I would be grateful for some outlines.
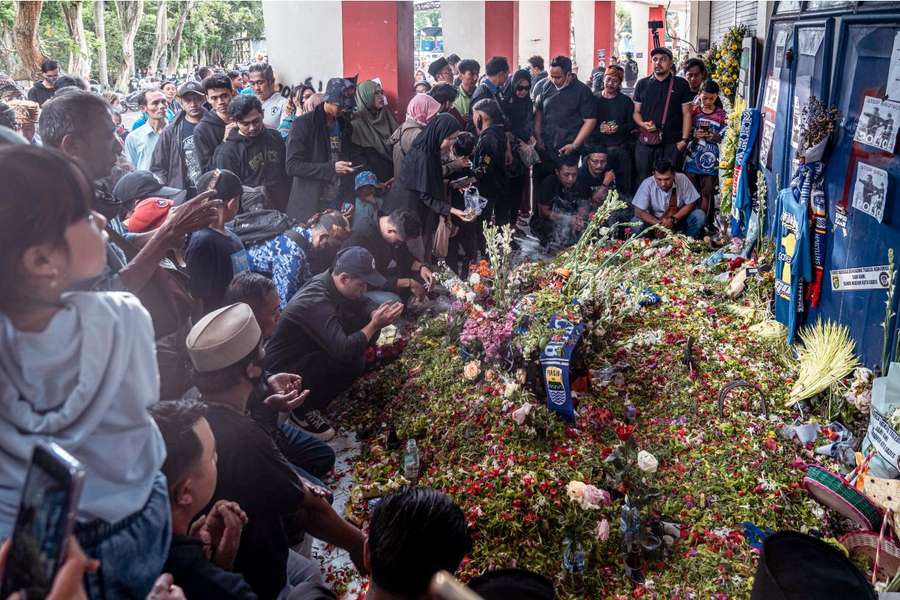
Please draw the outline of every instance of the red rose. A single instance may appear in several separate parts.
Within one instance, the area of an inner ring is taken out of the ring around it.
[[[631,437],[633,433],[635,428],[635,424],[621,424],[616,426],[615,431],[618,438],[623,442],[627,441]]]

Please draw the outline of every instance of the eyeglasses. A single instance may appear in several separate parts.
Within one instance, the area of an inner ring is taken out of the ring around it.
[[[526,85],[524,86],[518,86],[516,87],[516,91],[529,91],[530,87],[531,86]]]

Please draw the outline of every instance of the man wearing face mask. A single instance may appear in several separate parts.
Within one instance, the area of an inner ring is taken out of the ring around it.
[[[545,160],[556,160],[558,156],[578,155],[580,148],[586,143],[596,124],[596,103],[589,87],[572,75],[572,61],[566,56],[557,56],[550,63],[549,82],[535,104],[535,134],[538,148]]]
[[[673,54],[668,48],[658,47],[651,51],[653,74],[638,81],[633,97],[634,105],[633,120],[640,130],[635,152],[637,182],[650,177],[653,164],[663,157],[678,168],[690,137],[692,122],[692,105],[694,96],[687,81],[673,73]]]
[[[229,132],[225,142],[216,149],[212,162],[214,167],[231,171],[240,178],[242,185],[250,187],[264,187],[269,207],[282,211],[286,208],[288,196],[288,182],[284,167],[285,161],[285,143],[279,132],[264,126],[262,105],[256,96],[238,95],[231,100],[228,109],[229,119],[238,126]]]
[[[56,90],[56,81],[59,76],[59,66],[57,61],[50,59],[45,59],[41,65],[41,69],[42,79],[35,82],[33,86],[29,91],[27,95],[28,100],[35,102],[42,105],[53,96]]]

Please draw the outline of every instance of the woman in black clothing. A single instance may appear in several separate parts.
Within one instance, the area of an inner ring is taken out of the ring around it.
[[[507,216],[496,212],[498,223],[503,220],[515,226],[519,209],[523,209],[526,213],[530,211],[528,199],[524,194],[525,187],[529,180],[529,171],[519,157],[518,148],[519,144],[529,144],[533,146],[535,142],[533,135],[534,127],[534,115],[533,102],[530,95],[532,78],[528,70],[523,69],[518,71],[513,75],[510,92],[505,107],[505,112],[510,123],[511,143],[513,166],[509,173],[509,201],[508,205],[510,212]]]
[[[473,170],[478,180],[478,188],[481,195],[487,199],[488,203],[481,215],[481,222],[489,223],[496,210],[496,222],[498,226],[509,224],[518,210],[518,199],[512,200],[509,195],[509,181],[505,165],[507,145],[507,139],[501,123],[503,118],[503,114],[498,103],[490,97],[477,101],[473,108],[473,123],[479,134],[479,138],[473,156]]]
[[[435,232],[440,218],[450,215],[463,216],[465,212],[452,207],[445,190],[441,159],[442,153],[448,153],[456,134],[462,127],[450,114],[442,113],[435,116],[417,137],[402,162],[399,177],[383,201],[383,211],[391,211],[401,207],[417,211],[421,218],[424,249],[424,262],[429,262],[431,257]]]

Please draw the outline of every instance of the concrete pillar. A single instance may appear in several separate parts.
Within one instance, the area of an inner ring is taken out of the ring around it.
[[[595,3],[591,1],[576,0],[571,3],[574,25],[574,42],[575,50],[572,59],[579,65],[579,79],[587,81],[592,69],[596,64],[596,55],[594,21]]]
[[[378,77],[387,96],[389,105],[397,117],[398,122],[402,122],[407,104],[413,94],[413,57],[414,53],[413,8],[412,2],[404,1],[386,2],[345,0],[341,3],[342,33],[343,75],[358,74],[361,81]],[[308,6],[317,3],[303,3]],[[320,47],[334,48],[333,45]]]
[[[650,38],[649,32],[646,26],[649,19],[649,5],[639,2],[626,2],[622,4],[630,13],[632,24],[632,47],[634,54],[634,60],[638,63],[639,77],[644,77],[649,73],[648,68],[649,55],[647,49]]]
[[[517,59],[518,47],[518,0],[487,0],[483,3],[484,19],[484,62],[495,56],[502,56],[506,57],[513,72],[519,63]],[[468,3],[473,10],[477,3]]]
[[[704,1],[692,0],[690,4],[690,18],[689,37],[688,41],[701,52],[705,51],[709,47],[710,39],[710,3]],[[765,2],[760,2],[760,5],[765,5]]]
[[[317,87],[319,81],[325,82],[332,77],[343,75],[342,45],[338,43],[342,38],[342,4],[338,2],[283,2],[276,0],[263,0],[264,24],[269,60],[279,83],[290,85],[298,84],[308,77],[312,77]],[[323,51],[310,52],[312,48],[327,49],[327,53]]]
[[[519,2],[519,9],[518,54],[521,64],[525,64],[529,57],[537,54],[545,59],[545,66],[549,66],[549,62],[551,58],[549,38],[549,22],[550,0],[536,0]]]
[[[615,47],[615,15],[616,3],[612,0],[596,0],[593,4],[594,11],[593,20],[593,43],[594,55],[592,60],[596,62],[598,54],[602,51],[605,58],[605,64],[608,65],[612,55],[617,54],[617,50]]]
[[[460,0],[443,0],[440,4],[445,56],[454,53],[458,55],[463,59],[471,58],[480,62],[483,71],[486,52],[485,4],[484,0],[479,0],[472,2]]]
[[[553,0],[550,2],[549,19],[549,58],[551,59],[556,56],[569,56],[571,52],[571,4],[570,0]]]

